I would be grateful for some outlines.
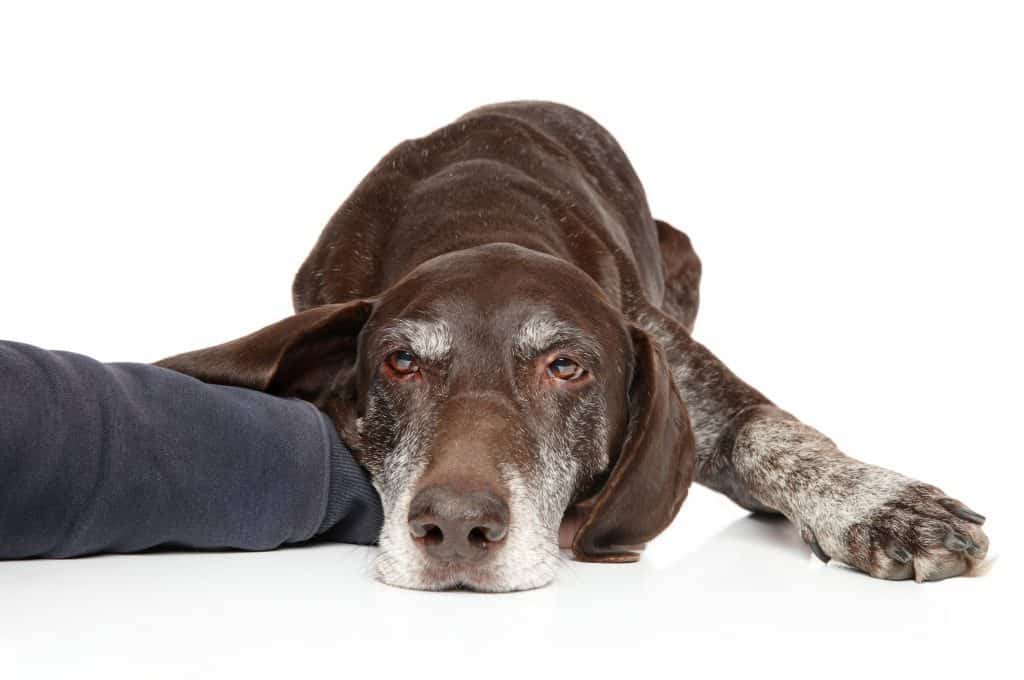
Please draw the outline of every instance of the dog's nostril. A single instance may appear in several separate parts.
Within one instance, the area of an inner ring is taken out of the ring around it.
[[[441,544],[444,540],[444,535],[442,530],[437,525],[427,525],[426,531],[423,537],[424,541],[428,546]]]
[[[479,528],[475,528],[470,531],[468,538],[470,545],[476,548],[486,548],[487,544],[487,539],[483,532]]]
[[[500,535],[488,529],[480,527],[475,527],[470,533],[468,537],[469,542],[472,547],[477,549],[486,550],[489,544],[498,542],[504,538],[504,532],[501,532]]]
[[[426,539],[430,542],[434,542],[438,543],[444,541],[444,532],[438,525],[429,522],[417,521],[410,521],[409,525],[411,534],[416,538]]]

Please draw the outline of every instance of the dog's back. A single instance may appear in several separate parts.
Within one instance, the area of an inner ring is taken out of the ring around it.
[[[561,258],[578,266],[599,284],[613,302],[626,309],[637,294],[658,306],[665,295],[658,229],[650,213],[641,183],[615,139],[593,119],[565,105],[543,102],[512,102],[481,107],[427,136],[399,144],[381,160],[334,215],[296,277],[293,292],[296,310],[378,295],[421,263],[445,253],[497,242],[512,243]]]

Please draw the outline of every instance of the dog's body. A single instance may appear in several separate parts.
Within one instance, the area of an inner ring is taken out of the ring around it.
[[[936,488],[844,456],[829,439],[772,405],[690,337],[697,309],[700,265],[687,237],[651,216],[641,184],[615,140],[593,120],[570,108],[549,103],[523,102],[483,107],[427,137],[400,144],[381,161],[337,212],[294,280],[296,316],[238,341],[166,360],[164,365],[207,379],[311,398],[328,411],[372,475],[387,511],[377,572],[387,582],[418,588],[470,587],[494,591],[534,587],[550,581],[556,561],[558,521],[569,506],[583,502],[587,514],[572,543],[577,559],[628,561],[673,519],[693,477],[751,510],[786,514],[820,558],[834,557],[878,577],[934,579],[970,572],[984,557],[988,545],[977,515]]]

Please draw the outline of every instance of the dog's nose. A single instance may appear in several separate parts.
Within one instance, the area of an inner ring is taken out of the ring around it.
[[[409,529],[416,542],[424,548],[429,555],[438,559],[454,562],[478,561],[486,557],[502,544],[508,532],[509,514],[508,504],[492,492],[486,490],[460,491],[441,485],[426,487],[416,495],[410,504],[409,519]]]

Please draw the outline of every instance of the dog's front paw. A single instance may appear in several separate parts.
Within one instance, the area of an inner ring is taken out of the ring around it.
[[[931,485],[913,482],[902,487],[892,496],[884,500],[855,494],[846,501],[863,509],[862,517],[850,524],[825,522],[821,529],[804,523],[801,528],[801,536],[824,561],[832,558],[857,568],[875,577],[896,580],[913,578],[919,582],[972,574],[985,558],[989,541],[981,526],[986,518]]]

